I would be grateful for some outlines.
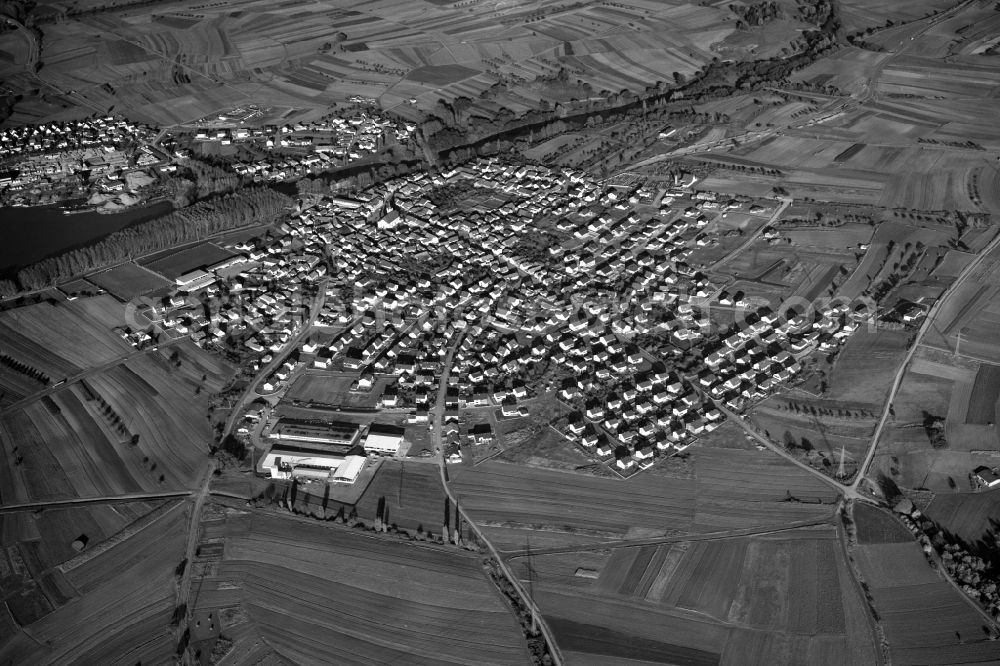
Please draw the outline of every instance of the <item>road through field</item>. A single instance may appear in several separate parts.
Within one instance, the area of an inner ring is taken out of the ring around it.
[[[777,197],[781,203],[779,206],[767,221],[763,224],[743,243],[708,267],[706,270],[711,271],[715,271],[729,261],[747,249],[769,228],[776,222],[787,208],[792,204],[793,200],[791,197]]]
[[[449,501],[467,526],[474,531],[479,541],[486,546],[501,571],[521,597],[526,607],[530,609],[549,647],[552,663],[556,666],[561,666],[564,662],[560,650],[552,632],[548,626],[534,600],[526,591],[518,579],[509,568],[500,553],[460,505],[449,487],[447,465],[442,437],[443,417],[448,382],[454,354],[464,337],[464,333],[459,335],[449,349],[446,357],[431,421],[433,428],[432,438],[435,446],[435,453],[439,466],[441,482]]]
[[[116,495],[107,495],[94,497],[76,498],[23,503],[11,504],[0,506],[0,514],[24,511],[36,511],[51,508],[64,508],[76,506],[162,499],[180,498],[192,496],[193,491],[187,490],[174,491],[139,493],[131,493]]]
[[[530,550],[502,551],[508,559],[513,559],[536,556],[633,547],[697,541],[709,541],[778,533],[786,531],[822,525],[832,525],[832,518],[793,522],[780,527],[770,527],[750,528],[698,534],[689,534],[637,539],[621,539],[594,543],[535,549]]]
[[[1000,232],[994,239],[966,266],[955,280],[931,307],[910,346],[906,356],[898,369],[883,409],[881,417],[873,434],[868,449],[855,480],[850,486],[851,491],[856,491],[863,480],[867,477],[868,469],[875,455],[879,438],[892,412],[893,401],[908,367],[925,334],[934,324],[934,319],[943,303],[956,293],[958,288],[986,258],[995,249],[1000,246]]]
[[[846,485],[839,482],[788,453],[783,449],[758,432],[741,417],[720,403],[716,403],[716,407],[730,420],[739,426],[754,439],[791,463],[815,476],[835,488],[848,499],[867,499],[858,493],[855,487]]]
[[[90,368],[62,380],[37,392],[10,404],[0,410],[0,416],[8,414],[28,405],[45,396],[79,381],[121,365],[138,356],[147,353],[153,353],[159,350],[170,346],[182,338],[177,338],[140,350],[134,350],[118,358],[101,365]]]
[[[209,495],[210,486],[216,466],[216,460],[212,458],[206,468],[200,488],[194,496],[195,499],[188,530],[184,560],[185,564],[182,576],[178,586],[175,607],[186,607],[185,620],[176,627],[175,639],[179,641],[183,633],[188,629],[188,625],[193,616],[193,608],[187,608],[190,592],[194,557],[201,532],[200,528],[201,516],[205,501]]]

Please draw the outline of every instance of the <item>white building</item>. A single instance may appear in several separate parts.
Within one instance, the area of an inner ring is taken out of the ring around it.
[[[396,455],[402,443],[404,433],[403,429],[383,426],[375,424],[369,432],[363,444],[366,452],[384,455]]]
[[[365,466],[366,457],[357,455],[341,455],[325,450],[321,447],[301,446],[287,446],[282,444],[273,446],[266,455],[261,465],[262,470],[268,471],[272,479],[307,479],[343,483],[353,483]]]

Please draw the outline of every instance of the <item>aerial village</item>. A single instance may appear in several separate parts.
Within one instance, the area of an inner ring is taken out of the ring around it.
[[[158,132],[155,128],[116,116],[102,116],[89,119],[10,128],[0,130],[0,202],[20,207],[66,201],[112,212],[147,201],[150,186],[177,170],[192,153],[185,135],[193,134],[191,146],[209,156],[225,155],[231,169],[244,178],[255,183],[287,181],[359,160],[378,152],[388,141],[407,143],[416,126],[392,121],[372,110],[361,109],[349,117],[332,116],[319,122],[251,126],[243,124],[259,115],[259,111],[236,109],[209,120],[199,121],[193,131],[181,127],[178,133]],[[243,154],[234,152],[241,147],[247,149]]]
[[[744,318],[726,327],[712,320],[712,304],[733,305],[733,297],[686,262],[710,220],[737,208],[765,217],[776,209],[775,201],[725,199],[697,192],[695,178],[679,178],[656,193],[639,181],[608,185],[574,170],[511,165],[483,160],[434,175],[416,174],[378,185],[350,198],[319,196],[304,200],[275,237],[236,244],[236,256],[177,277],[173,295],[142,310],[152,326],[120,331],[132,345],[145,346],[155,339],[189,336],[199,345],[220,352],[238,336],[251,371],[261,375],[260,394],[278,402],[303,373],[351,377],[349,392],[372,393],[374,409],[406,414],[407,433],[434,428],[433,411],[440,406],[444,452],[454,462],[497,437],[491,423],[462,424],[462,408],[489,405],[506,417],[529,414],[544,399],[559,404],[550,424],[572,445],[624,478],[682,450],[724,420],[797,376],[804,356],[818,349],[833,350],[858,326],[844,305],[806,314],[777,313],[768,307],[744,302]],[[321,419],[274,418],[262,429],[251,412],[242,432],[270,433],[271,450],[257,471],[280,477],[307,474],[348,482],[358,470],[358,454],[402,455],[413,438],[401,429],[368,433],[337,420],[334,405],[296,398],[296,406],[327,410]],[[641,342],[655,339],[674,347],[674,355],[655,355]],[[673,361],[686,351],[699,361],[680,370]]]
[[[28,205],[90,197],[93,204],[104,204],[115,197],[115,203],[107,208],[123,207],[141,201],[135,193],[156,180],[149,174],[150,170],[169,161],[169,157],[152,143],[157,133],[153,128],[115,116],[104,116],[80,121],[50,122],[44,125],[4,128],[0,133],[0,196],[9,205]]]
[[[218,119],[201,121],[194,137],[196,143],[209,146],[216,143],[221,151],[240,145],[250,146],[261,151],[257,159],[250,160],[243,157],[232,158],[232,167],[239,175],[250,177],[256,182],[278,182],[360,159],[376,152],[383,146],[387,137],[399,143],[407,142],[416,125],[391,121],[373,110],[361,110],[347,118],[335,115],[321,121],[278,125],[246,126],[244,118],[238,118],[232,113],[219,115]],[[283,152],[270,156],[266,151],[276,150]]]

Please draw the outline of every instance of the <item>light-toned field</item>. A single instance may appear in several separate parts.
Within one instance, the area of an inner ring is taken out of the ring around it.
[[[529,661],[523,637],[514,617],[484,575],[479,557],[457,549],[405,543],[389,538],[379,538],[286,515],[243,515],[230,511],[227,516],[204,523],[203,540],[225,545],[204,556],[212,563],[205,576],[195,581],[197,611],[219,611],[226,632],[226,618],[240,618],[283,657],[297,663],[328,663],[334,653],[338,664],[401,662],[418,664],[447,663],[517,664]]]
[[[751,537],[615,548],[611,551],[522,556],[511,561],[515,572],[530,585],[562,649],[574,663],[599,663],[599,659],[629,659],[641,663],[737,664],[749,663],[866,663],[873,658],[874,643],[867,614],[852,583],[834,530],[829,526]]]
[[[536,535],[551,541],[573,542],[578,537],[605,539],[640,538],[667,534],[711,532],[822,519],[828,516],[835,491],[810,475],[791,466],[770,452],[714,448],[692,448],[694,478],[675,478],[643,473],[625,481],[489,461],[474,468],[452,469],[451,485],[473,521],[490,526],[501,548],[518,550]],[[787,502],[790,493],[802,502]]]

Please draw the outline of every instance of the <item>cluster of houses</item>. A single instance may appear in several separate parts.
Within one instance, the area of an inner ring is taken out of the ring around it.
[[[120,148],[124,143],[151,138],[155,135],[155,130],[145,125],[131,122],[123,118],[115,116],[105,116],[90,119],[75,121],[53,121],[39,125],[27,125],[0,129],[0,159],[35,153],[64,151],[79,148],[92,147],[109,151]]]
[[[36,204],[43,193],[57,191],[59,199],[70,199],[93,195],[134,193],[155,180],[148,171],[164,160],[146,142],[151,140],[156,132],[148,127],[110,116],[83,121],[52,122],[45,125],[0,129],[0,160],[5,161],[0,173],[0,189],[6,202],[16,205]],[[132,151],[138,141],[138,150]]]
[[[780,317],[765,307],[746,315],[743,322],[713,350],[706,349],[704,359],[705,367],[698,379],[701,390],[735,410],[741,409],[748,401],[765,397],[780,384],[789,380],[802,369],[799,358],[815,350],[831,353],[856,330],[858,323],[851,318],[847,304],[822,309],[811,317],[800,315]]]
[[[332,117],[324,121],[255,127],[230,126],[198,128],[194,140],[205,142],[217,142],[224,146],[239,143],[255,143],[267,149],[294,149],[281,152],[281,157],[267,157],[251,161],[236,160],[231,164],[235,172],[259,182],[280,181],[356,160],[378,151],[389,136],[399,143],[408,141],[416,127],[408,123],[396,123],[372,111],[361,111],[348,118]]]
[[[255,370],[271,361],[272,354],[282,349],[308,322],[310,302],[305,294],[310,286],[321,290],[328,270],[321,247],[293,245],[291,234],[297,225],[295,218],[281,227],[286,233],[280,239],[236,244],[237,254],[215,263],[178,276],[169,295],[141,307],[139,312],[153,324],[145,330],[121,329],[119,334],[136,347],[150,343],[152,333],[168,338],[190,336],[202,348],[222,349],[227,339],[238,339],[254,358],[251,369]],[[284,374],[280,366],[275,374]],[[212,303],[207,313],[205,303]]]
[[[583,172],[482,160],[435,174],[414,174],[379,184],[351,198],[317,197],[282,223],[278,239],[236,245],[237,256],[176,278],[176,293],[147,315],[171,335],[189,335],[203,346],[218,344],[232,332],[249,332],[246,348],[258,354],[257,367],[267,363],[306,323],[315,333],[301,345],[298,360],[284,363],[267,378],[266,390],[281,390],[304,367],[357,374],[354,390],[384,386],[380,407],[409,409],[411,423],[426,423],[446,372],[445,412],[451,440],[479,444],[496,437],[488,423],[463,428],[457,417],[464,407],[491,406],[507,417],[526,414],[525,401],[549,389],[574,412],[562,427],[564,435],[625,473],[648,466],[654,457],[681,450],[722,422],[722,404],[737,409],[800,372],[800,357],[816,349],[832,351],[856,326],[844,309],[830,308],[813,317],[782,318],[762,310],[720,339],[702,304],[731,298],[686,262],[713,216],[734,209],[765,211],[752,201],[723,199],[691,191],[695,181],[676,181],[659,193],[640,182],[619,186],[599,182]],[[680,347],[701,352],[701,372],[687,377],[648,357],[634,341],[637,336],[666,331]],[[452,208],[435,204],[437,193],[448,188],[462,192],[462,202]],[[322,306],[313,313],[301,296],[310,284],[323,293]],[[225,296],[209,315],[200,309],[203,295]]]

